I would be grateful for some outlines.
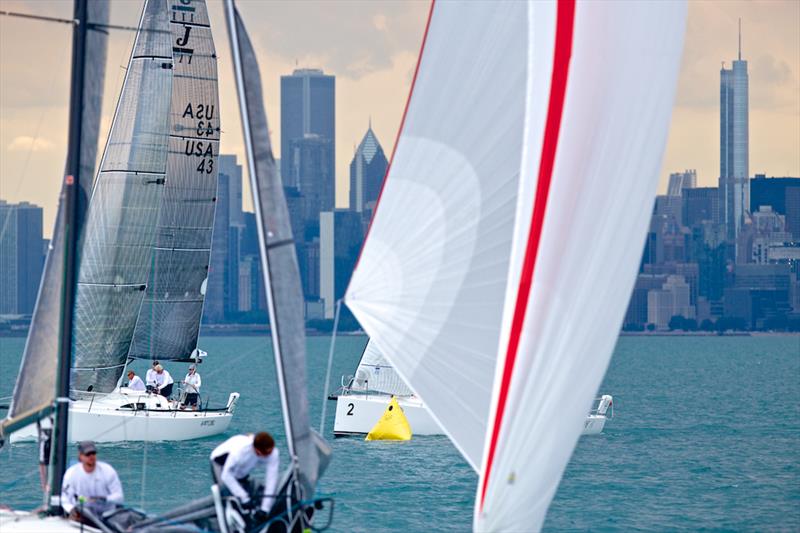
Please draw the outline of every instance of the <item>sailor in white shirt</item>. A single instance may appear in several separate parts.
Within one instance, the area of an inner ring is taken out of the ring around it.
[[[105,462],[97,461],[97,450],[95,444],[91,441],[83,441],[78,445],[79,455],[79,463],[72,466],[65,472],[62,484],[61,505],[65,512],[75,519],[79,519],[81,506],[93,507],[101,511],[111,503],[116,504],[121,504],[124,498],[122,486],[116,471],[112,466]]]
[[[132,390],[139,391],[145,391],[145,385],[143,381],[138,377],[132,369],[127,372],[127,376],[129,380],[127,387]]]
[[[191,405],[194,411],[197,409],[199,394],[199,389],[202,382],[200,376],[196,371],[196,365],[194,364],[189,366],[188,372],[183,381],[185,396],[184,402],[181,407],[182,408]]]
[[[151,368],[147,370],[145,380],[146,385],[148,390],[152,390],[150,391],[153,392],[157,391],[157,381],[156,377],[157,375],[156,368],[159,364],[159,360],[154,360]]]
[[[155,379],[158,394],[163,396],[169,398],[172,392],[174,381],[168,371],[163,368],[160,364],[155,367],[156,372]]]
[[[258,467],[263,467],[265,472],[264,491],[259,511],[263,513],[262,519],[268,513],[274,503],[279,474],[279,453],[270,434],[265,432],[261,432],[255,435],[238,435],[230,438],[213,450],[210,458],[212,462],[212,471],[216,482],[225,486],[246,507],[250,501],[250,496],[243,484],[247,485],[246,479],[252,470]]]

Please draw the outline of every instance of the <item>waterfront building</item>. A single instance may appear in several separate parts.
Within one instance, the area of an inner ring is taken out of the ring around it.
[[[331,145],[324,164],[326,176],[335,177],[335,77],[316,69],[296,69],[291,75],[281,76],[281,143],[280,166],[281,175],[284,180],[291,175],[292,157],[291,144],[293,140],[301,139],[310,134],[316,135],[329,141]],[[284,181],[285,186],[292,185]]]
[[[704,221],[719,222],[719,190],[715,187],[703,187],[701,188],[691,188],[683,190],[682,195],[682,225],[690,229]]]
[[[350,165],[350,179],[349,208],[359,213],[371,213],[377,201],[388,165],[385,154],[372,129],[370,121],[369,128],[357,148]],[[369,223],[369,217],[364,221]]]
[[[751,187],[750,210],[755,213],[762,206],[770,206],[775,212],[785,216],[786,228],[794,240],[800,242],[800,178],[794,177],[768,177],[763,174],[756,174],[750,183]]]
[[[44,264],[43,243],[43,211],[41,207],[25,202],[13,204],[0,200],[0,314],[8,314],[29,315],[33,313]]]
[[[338,209],[333,211],[323,212],[320,216],[319,276],[320,282],[320,296],[324,303],[324,318],[329,319],[334,318],[336,300],[343,297],[359,254],[363,238],[363,227],[360,214],[352,210]]]
[[[748,94],[749,86],[747,61],[741,58],[741,29],[740,27],[738,59],[732,62],[732,68],[728,69],[723,66],[720,72],[720,167],[719,186],[722,221],[726,226],[728,241],[734,243],[741,227],[745,213],[750,204],[749,171],[749,99]]]
[[[667,329],[672,316],[681,316],[685,318],[695,318],[695,311],[690,302],[690,288],[682,276],[676,275],[669,275],[660,289],[653,289],[648,292],[648,323],[652,324],[658,329]]]
[[[234,155],[220,155],[216,207],[212,237],[212,248],[210,258],[207,296],[204,306],[204,317],[207,322],[214,323],[224,322],[239,311],[239,277],[240,239],[244,226],[244,214],[242,210],[242,170]]]
[[[289,142],[288,153],[289,160],[288,174],[284,174],[284,186],[297,189],[301,196],[302,214],[304,230],[303,240],[307,241],[319,235],[319,216],[322,211],[332,211],[335,207],[335,177],[329,164],[333,154],[333,144],[330,139],[316,134],[306,134],[302,137],[294,139]]]
[[[667,196],[673,196],[671,197],[681,196],[685,190],[696,188],[697,176],[695,169],[688,169],[683,172],[671,173],[669,177]]]

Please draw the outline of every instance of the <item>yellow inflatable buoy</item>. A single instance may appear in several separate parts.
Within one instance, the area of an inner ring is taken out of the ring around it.
[[[402,409],[394,396],[390,402],[383,414],[379,420],[365,438],[366,441],[381,440],[410,440],[412,436],[412,431],[407,419]]]

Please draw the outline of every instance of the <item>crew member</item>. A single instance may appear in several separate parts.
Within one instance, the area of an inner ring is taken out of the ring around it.
[[[250,505],[249,482],[248,477],[251,471],[260,466],[265,469],[264,491],[260,507],[256,513],[256,519],[260,520],[266,517],[274,502],[279,473],[279,453],[270,434],[265,432],[261,432],[254,435],[250,434],[233,436],[215,448],[210,456],[212,471],[215,482],[224,486],[245,506]]]
[[[155,376],[157,391],[159,394],[167,398],[171,397],[174,381],[168,371],[164,369],[160,364],[155,367],[156,373],[156,378]]]
[[[156,375],[157,377],[156,367],[160,365],[158,360],[154,360],[151,368],[147,370],[145,379],[146,385],[148,392],[157,392],[158,387],[157,380]]]
[[[146,388],[144,382],[137,376],[133,370],[128,370],[127,375],[129,382],[127,386],[129,389],[137,391],[145,391]]]
[[[122,504],[124,497],[121,482],[114,468],[107,463],[97,460],[97,450],[93,441],[83,441],[78,446],[78,455],[79,463],[72,466],[65,472],[62,483],[61,506],[71,519],[84,521],[80,513],[84,506],[93,511],[96,515],[100,515],[115,504]]]
[[[197,410],[199,391],[201,384],[201,380],[200,376],[196,371],[196,365],[192,363],[189,367],[188,372],[183,381],[184,390],[186,393],[184,404],[180,407],[184,408],[191,405],[193,410]]]

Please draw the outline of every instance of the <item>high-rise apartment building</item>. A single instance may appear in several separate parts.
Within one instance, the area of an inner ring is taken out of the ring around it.
[[[281,77],[281,147],[280,168],[284,185],[288,186],[287,177],[291,175],[292,160],[291,144],[293,140],[301,139],[310,134],[316,135],[330,141],[330,149],[325,163],[327,176],[335,177],[335,76],[325,75],[321,69],[297,69],[290,75]]]
[[[369,128],[357,148],[350,165],[350,181],[349,204],[350,209],[360,213],[373,211],[379,195],[388,164],[385,154],[372,129],[370,123]]]
[[[726,226],[727,237],[730,242],[735,242],[745,214],[749,207],[749,119],[748,78],[747,61],[741,59],[741,27],[739,37],[739,50],[738,59],[733,61],[731,69],[722,68],[720,72],[720,168],[719,187],[722,209],[722,221]]]
[[[33,313],[44,263],[42,225],[43,227],[43,211],[41,207],[25,202],[13,205],[0,199],[0,314],[18,314],[27,315]]]

